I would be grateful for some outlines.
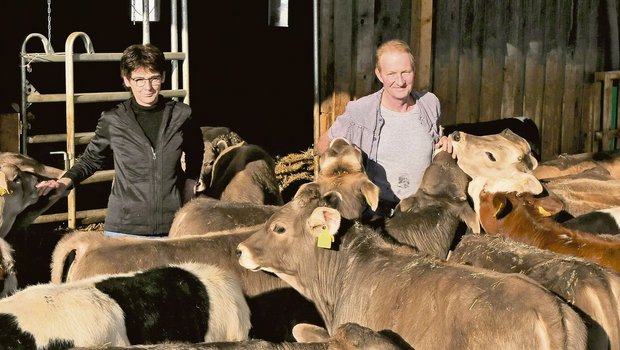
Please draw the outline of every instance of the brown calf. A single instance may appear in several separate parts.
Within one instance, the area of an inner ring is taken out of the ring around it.
[[[321,313],[331,335],[342,323],[353,322],[375,330],[388,330],[399,335],[415,349],[584,349],[586,345],[586,329],[580,318],[571,307],[530,279],[518,274],[502,274],[488,270],[454,264],[419,254],[409,246],[399,244],[358,223],[342,222],[338,211],[325,205],[333,203],[333,194],[321,195],[317,184],[303,184],[294,199],[280,208],[268,221],[265,226],[239,245],[239,263],[252,271],[266,271],[274,273],[314,302]],[[333,247],[329,248],[330,236],[334,238]]]
[[[620,272],[620,241],[614,238],[568,229],[555,221],[550,217],[562,209],[562,205],[559,200],[551,196],[537,198],[529,193],[518,194],[514,192],[499,192],[491,193],[484,190],[480,194],[480,222],[486,233],[492,235],[499,235],[540,248],[563,254],[580,257],[610,268]]]

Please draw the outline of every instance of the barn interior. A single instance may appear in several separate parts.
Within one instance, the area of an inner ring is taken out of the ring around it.
[[[618,119],[617,96],[619,75],[618,0],[553,2],[533,1],[490,2],[466,0],[403,0],[340,2],[325,0],[289,2],[265,0],[261,1],[192,1],[188,5],[190,105],[203,126],[228,126],[249,142],[261,146],[274,156],[307,150],[343,111],[347,102],[372,92],[380,86],[374,75],[374,49],[383,41],[397,37],[410,43],[417,59],[415,89],[433,91],[442,102],[442,124],[446,126],[485,122],[516,116],[526,116],[535,122],[540,136],[542,160],[562,154],[618,149]],[[0,22],[4,92],[0,96],[2,152],[19,148],[15,109],[21,102],[21,47],[27,35],[38,32],[47,37],[56,52],[64,52],[66,39],[74,32],[83,32],[89,35],[96,53],[120,52],[129,45],[143,41],[143,24],[131,18],[133,1],[105,4],[73,0],[59,1],[7,1],[3,6],[8,16]],[[75,64],[75,92],[122,91],[117,62],[81,62]],[[66,108],[64,102],[34,103],[28,107],[28,135],[65,134]],[[44,94],[65,93],[65,72],[62,63],[32,63],[28,68],[27,79],[38,92]],[[166,51],[171,51],[171,2],[164,0],[159,3],[160,19],[150,23],[150,41]],[[101,111],[117,102],[75,104],[75,132],[92,132]],[[64,168],[62,154],[49,154],[67,149],[64,141],[28,145],[28,154],[49,165]],[[270,5],[287,3],[288,26],[270,24]],[[81,195],[90,198],[105,198],[110,183],[102,183]],[[79,210],[101,208],[100,202],[78,199]],[[25,48],[27,52],[42,52],[41,43],[32,39]],[[65,203],[60,203],[52,212],[65,212]],[[79,39],[75,46],[76,52],[85,52]],[[77,144],[77,155],[85,144]],[[169,80],[163,88],[171,88]]]

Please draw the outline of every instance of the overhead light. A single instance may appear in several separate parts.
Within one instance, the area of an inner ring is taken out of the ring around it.
[[[288,27],[289,25],[288,19],[289,15],[289,0],[268,0],[268,25],[275,27]]]

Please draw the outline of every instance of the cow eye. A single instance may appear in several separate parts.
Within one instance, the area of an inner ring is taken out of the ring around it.
[[[277,224],[273,226],[273,231],[278,234],[282,234],[285,233],[286,229],[284,226]]]
[[[492,153],[488,152],[485,152],[489,160],[493,161],[494,163],[496,160]]]

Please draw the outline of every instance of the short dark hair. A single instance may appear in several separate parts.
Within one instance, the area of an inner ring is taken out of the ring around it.
[[[130,46],[124,51],[120,61],[120,68],[122,77],[130,78],[133,71],[139,68],[147,68],[152,71],[161,73],[163,74],[166,70],[166,63],[165,58],[161,50],[154,45],[149,43],[145,44],[135,44]]]

